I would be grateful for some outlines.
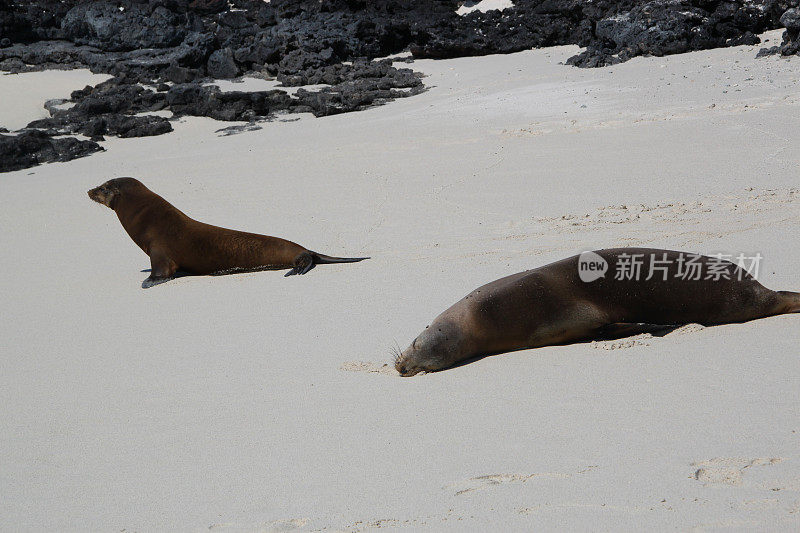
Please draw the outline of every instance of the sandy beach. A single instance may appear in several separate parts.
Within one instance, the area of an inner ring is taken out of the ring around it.
[[[615,246],[649,246],[700,252],[763,255],[759,279],[768,288],[800,291],[798,228],[800,221],[798,58],[754,58],[761,45],[643,58],[600,69],[578,69],[560,64],[580,49],[559,47],[501,55],[413,63],[429,91],[364,111],[322,118],[286,115],[243,134],[224,136],[216,131],[232,124],[204,118],[181,118],[168,136],[105,140],[106,152],[0,176],[3,318],[0,322],[0,529],[8,531],[552,531],[787,531],[800,529],[800,315],[789,315],[718,327],[686,326],[669,334],[524,350],[413,378],[400,378],[391,366],[393,346],[404,348],[438,313],[483,283],[587,250]],[[286,238],[332,256],[372,256],[365,263],[319,266],[307,275],[284,278],[281,272],[181,278],[147,290],[139,288],[151,263],[124,232],[113,212],[89,201],[86,190],[116,176],[134,176],[189,215],[203,222]],[[0,76],[0,127],[15,128],[46,114],[41,103],[102,79],[83,71]],[[780,30],[762,37],[779,43]]]

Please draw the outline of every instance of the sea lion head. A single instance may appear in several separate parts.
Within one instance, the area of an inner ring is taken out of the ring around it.
[[[128,177],[122,177],[109,180],[101,185],[88,191],[88,195],[92,200],[108,207],[114,209],[116,203],[122,195],[144,187],[144,185],[136,179]]]
[[[412,342],[410,346],[395,358],[395,368],[402,376],[407,377],[423,372],[429,372],[447,368],[463,358],[464,335],[460,327],[453,320],[437,320],[429,326]]]

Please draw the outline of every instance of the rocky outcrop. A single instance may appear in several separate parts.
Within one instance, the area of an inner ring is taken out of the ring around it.
[[[642,3],[628,10],[604,17],[596,22],[585,52],[570,59],[569,64],[587,67],[603,66],[621,62],[640,55],[661,56],[703,49],[759,43],[759,39],[756,35],[776,26],[779,14],[770,2],[713,2],[693,0],[659,1]]]
[[[0,135],[0,172],[7,172],[26,168],[43,163],[57,161],[67,161],[103,150],[98,144],[92,141],[79,140],[75,138],[56,138],[43,131],[34,130],[23,132],[17,135]]]
[[[504,53],[544,46],[576,43],[588,49],[571,63],[585,67],[615,63],[637,55],[662,55],[699,49],[757,42],[756,33],[781,26],[780,17],[793,6],[781,0],[656,0],[647,2],[628,0],[517,0],[511,8],[458,16],[455,12],[460,3],[455,0],[271,0],[239,0],[229,3],[210,0],[110,0],[47,2],[15,2],[3,0],[7,7],[0,19],[0,38],[8,41],[0,53],[0,68],[20,67],[12,61],[27,53],[27,65],[81,63],[99,71],[150,79],[182,77],[183,83],[207,76],[229,78],[250,70],[284,76],[327,67],[360,58],[376,58],[410,49],[415,57],[437,58]],[[24,51],[10,45],[60,40],[74,44],[74,49],[36,48]],[[783,19],[791,26],[791,12]]]
[[[109,135],[128,136],[155,135],[172,131],[168,118],[140,113],[166,110],[177,116],[187,114],[207,116],[222,120],[257,120],[278,112],[311,112],[318,116],[353,111],[423,91],[418,74],[375,59],[407,50],[416,58],[445,58],[510,52],[553,45],[578,44],[586,50],[567,61],[579,67],[597,67],[614,64],[639,55],[664,55],[709,48],[758,43],[757,33],[783,26],[787,27],[783,45],[773,52],[797,54],[800,23],[797,0],[516,0],[511,8],[458,15],[459,0],[219,0],[40,0],[36,2],[0,0],[0,71],[17,72],[46,69],[83,67],[115,76],[114,81],[74,94],[69,110],[53,108],[52,117],[28,126],[44,132],[84,134],[96,139]],[[206,84],[213,79],[228,79],[243,75],[276,77],[284,86],[329,85],[321,90],[298,90],[293,97],[280,90],[251,93],[223,92]]]
[[[759,56],[778,54],[785,56],[800,54],[800,13],[799,0],[790,0],[788,10],[787,8],[780,17],[780,24],[787,29],[784,31],[781,45],[763,49],[759,52]]]

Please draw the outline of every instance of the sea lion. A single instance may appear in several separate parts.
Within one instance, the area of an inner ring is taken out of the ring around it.
[[[769,290],[756,281],[745,265],[738,266],[724,259],[676,251],[638,248],[619,248],[589,252],[494,281],[476,289],[438,316],[395,360],[395,368],[403,376],[443,369],[470,358],[530,348],[588,340],[606,335],[633,334],[641,324],[673,326],[691,323],[706,325],[743,322],[769,316],[800,311],[800,293]],[[631,265],[638,265],[638,275],[634,275]]]
[[[178,271],[200,275],[292,268],[286,275],[305,274],[317,264],[360,262],[368,257],[350,258],[332,257],[311,251],[293,242],[279,238],[222,228],[193,220],[133,177],[115,178],[87,192],[91,199],[114,210],[127,233],[151,259],[151,274],[141,285],[146,288],[173,278]]]

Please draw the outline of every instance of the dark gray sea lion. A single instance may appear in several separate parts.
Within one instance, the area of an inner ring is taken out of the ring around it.
[[[675,251],[637,248],[620,248],[589,252],[494,281],[475,290],[441,314],[396,358],[395,365],[400,374],[406,376],[443,369],[470,358],[530,348],[588,340],[619,332],[634,332],[639,325],[680,325],[690,323],[713,325],[742,322],[775,315],[800,311],[800,293],[769,290],[756,281],[742,265],[736,265],[720,257],[711,257]]]
[[[368,258],[345,258],[328,256],[311,251],[293,242],[279,238],[222,228],[193,220],[134,178],[125,177],[113,179],[89,191],[89,198],[115,211],[123,227],[136,244],[151,258],[151,275],[141,284],[145,288],[169,280],[179,271],[199,275],[292,268],[286,275],[305,274],[317,264],[357,262]]]

